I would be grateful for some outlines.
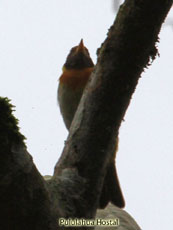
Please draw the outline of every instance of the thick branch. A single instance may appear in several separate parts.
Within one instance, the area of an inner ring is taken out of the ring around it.
[[[56,230],[56,219],[53,213],[51,204],[44,180],[37,170],[33,163],[32,158],[27,151],[25,145],[23,141],[24,137],[20,133],[17,125],[17,121],[12,114],[12,107],[7,99],[0,98],[0,216],[1,218],[0,229],[9,230],[29,230],[33,229],[42,230]]]
[[[73,210],[73,215],[66,210],[66,216],[81,217],[90,218],[94,217],[96,210],[98,201],[98,197],[105,173],[105,169],[114,148],[115,142],[121,122],[124,116],[143,69],[149,65],[150,59],[154,59],[157,53],[155,44],[158,40],[158,35],[162,24],[172,4],[172,0],[127,0],[121,7],[115,22],[109,31],[107,38],[99,51],[99,56],[97,65],[86,90],[82,98],[80,105],[73,121],[69,136],[62,155],[55,168],[54,179],[58,176],[64,177],[70,181],[74,180],[74,185],[70,187],[73,189],[80,184],[83,184],[77,190],[76,197],[70,193],[70,188],[68,188],[67,201]]]

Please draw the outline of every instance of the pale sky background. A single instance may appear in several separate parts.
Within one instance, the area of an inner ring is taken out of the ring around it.
[[[106,34],[114,19],[115,13],[112,9],[112,1],[98,0],[86,1],[76,0],[65,0],[61,1],[55,0],[0,0],[0,96],[8,96],[16,107],[15,115],[20,121],[21,132],[27,137],[28,150],[32,156],[39,170],[43,175],[52,174],[55,165],[62,151],[67,132],[62,120],[56,100],[58,81],[61,72],[61,68],[71,47],[77,45],[82,37],[89,50],[92,58],[96,63],[96,50],[106,38]],[[126,203],[125,209],[134,217],[143,230],[171,230],[173,217],[172,211],[173,197],[173,146],[172,142],[173,132],[173,108],[172,104],[173,94],[173,28],[165,25],[160,35],[161,40],[159,46],[160,57],[153,64],[142,76],[133,97],[120,131],[120,144],[117,159],[118,172]],[[169,17],[173,17],[173,11]]]

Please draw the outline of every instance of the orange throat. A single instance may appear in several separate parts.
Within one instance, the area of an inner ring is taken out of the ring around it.
[[[59,81],[60,79],[60,84],[63,84],[75,90],[75,89],[84,88],[87,83],[90,76],[94,68],[95,67],[89,67],[91,68],[79,69],[73,69],[67,70],[69,69],[64,69],[64,71],[62,75],[61,74]]]

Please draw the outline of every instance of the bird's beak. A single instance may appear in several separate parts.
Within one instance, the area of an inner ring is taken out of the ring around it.
[[[82,38],[76,50],[76,52],[83,52],[85,47],[83,41],[83,40]]]

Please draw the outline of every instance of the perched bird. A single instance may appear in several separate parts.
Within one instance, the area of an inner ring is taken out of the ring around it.
[[[81,98],[84,89],[93,70],[94,65],[87,48],[83,45],[83,40],[82,38],[78,46],[73,47],[68,55],[65,63],[63,67],[63,72],[59,79],[58,96],[58,100],[62,116],[67,129],[69,130],[74,116]],[[119,207],[124,207],[124,200],[119,183],[118,178],[116,171],[114,158],[108,166],[107,172],[104,181],[100,198],[99,204],[99,208],[103,208],[107,205],[109,201]],[[115,154],[116,154],[116,149]]]

